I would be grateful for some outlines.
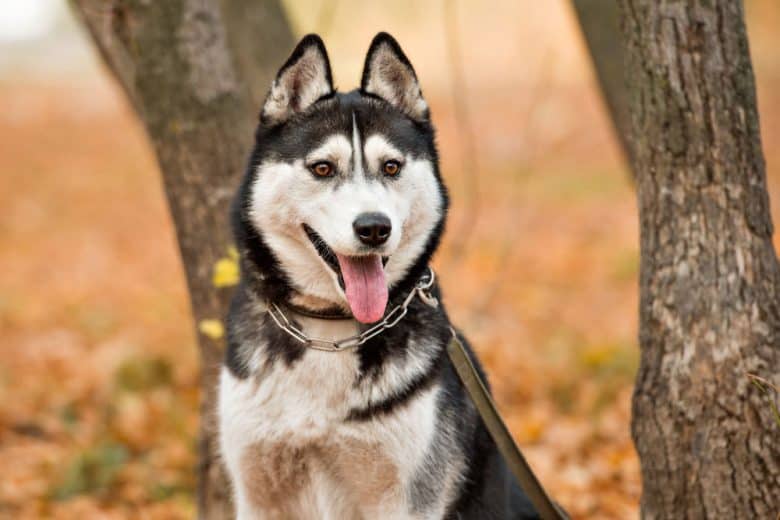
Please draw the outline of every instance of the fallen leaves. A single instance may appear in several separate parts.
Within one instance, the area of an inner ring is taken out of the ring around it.
[[[216,319],[204,319],[199,322],[198,326],[198,330],[203,334],[209,338],[213,340],[218,340],[224,336],[224,327],[221,321]]]
[[[237,249],[232,245],[227,248],[227,256],[219,259],[214,265],[212,277],[212,283],[215,288],[226,288],[231,287],[237,284],[240,278],[239,255]],[[203,319],[198,324],[198,330],[204,335],[214,341],[221,339],[224,335],[224,327],[221,321],[216,319]]]
[[[215,288],[222,288],[234,286],[238,283],[240,275],[239,259],[239,255],[235,246],[230,246],[227,252],[227,256],[219,259],[214,266],[212,278],[212,283]]]
[[[26,100],[28,107],[11,122],[0,113],[0,141],[15,153],[0,154],[0,230],[0,329],[3,339],[0,370],[0,513],[14,519],[127,518],[174,519],[194,517],[200,371],[185,284],[155,162],[135,120],[114,90],[23,87],[12,91],[3,85],[3,100]],[[431,97],[442,146],[442,172],[451,187],[454,223],[474,218],[474,234],[457,270],[438,272],[453,321],[465,331],[483,360],[500,408],[529,461],[549,491],[576,518],[636,518],[640,493],[639,466],[629,433],[631,387],[638,356],[636,325],[638,257],[634,195],[624,174],[603,161],[607,132],[593,123],[599,116],[579,87],[557,92],[555,103],[577,108],[572,135],[579,135],[553,154],[540,142],[531,165],[518,166],[514,155],[504,164],[485,156],[481,197],[486,202],[478,216],[462,214],[465,185],[456,173],[453,124],[446,103]],[[478,126],[509,155],[517,146],[518,117],[499,90],[479,100]],[[216,290],[227,291],[239,280],[238,252],[230,247],[207,274]],[[196,323],[199,333],[217,342],[225,336],[224,323],[213,317]],[[87,113],[97,95],[107,97],[108,109]],[[508,262],[498,261],[507,239],[513,241]],[[768,176],[774,199],[780,195],[778,178]],[[484,302],[481,314],[472,314],[475,302]],[[770,127],[766,142],[773,143],[777,133]],[[449,237],[438,257],[446,256]]]

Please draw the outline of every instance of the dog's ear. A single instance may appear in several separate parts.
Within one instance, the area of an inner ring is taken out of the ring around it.
[[[333,94],[333,87],[331,69],[327,53],[323,41],[318,35],[309,34],[300,41],[286,62],[279,71],[266,98],[261,113],[261,121],[265,124],[272,125],[284,122],[293,115],[304,111],[321,98]]]
[[[395,39],[384,31],[375,36],[370,46],[366,58],[361,83],[361,91],[365,94],[373,95],[381,98],[398,108],[416,121],[426,121],[429,116],[428,106],[424,99],[413,67]]]

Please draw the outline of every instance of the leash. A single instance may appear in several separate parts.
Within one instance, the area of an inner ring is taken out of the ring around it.
[[[568,520],[568,516],[551,500],[538,480],[513,439],[501,417],[486,387],[454,329],[450,327],[452,338],[447,347],[447,352],[456,372],[501,454],[506,461],[509,468],[543,520]],[[276,303],[268,301],[267,312],[278,327],[299,342],[312,349],[334,352],[350,350],[358,347],[384,331],[397,325],[407,313],[408,307],[415,296],[432,308],[438,307],[438,300],[429,293],[436,279],[433,271],[429,266],[427,276],[422,277],[402,302],[391,309],[380,322],[359,334],[335,341],[308,336],[293,323]]]
[[[448,355],[459,377],[496,445],[516,479],[531,501],[542,520],[568,520],[568,515],[550,499],[548,495],[530,467],[502,419],[485,385],[470,358],[463,344],[457,336],[455,330],[451,327],[452,337],[447,348]]]

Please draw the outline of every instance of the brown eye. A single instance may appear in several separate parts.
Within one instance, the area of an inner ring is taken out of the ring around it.
[[[383,172],[385,175],[392,176],[396,175],[400,170],[401,166],[399,162],[394,160],[389,160],[384,163],[383,168]]]
[[[314,164],[309,168],[315,176],[322,177],[327,177],[332,176],[334,172],[334,168],[332,164],[326,161],[322,161]]]

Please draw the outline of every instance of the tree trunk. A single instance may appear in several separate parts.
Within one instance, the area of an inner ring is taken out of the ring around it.
[[[156,153],[175,226],[196,322],[206,319],[223,319],[230,290],[213,288],[211,280],[213,266],[232,242],[228,220],[229,203],[244,171],[257,118],[260,96],[269,86],[274,73],[294,43],[291,31],[278,1],[224,0],[71,0],[73,5],[96,43],[106,64],[121,84],[143,122]],[[213,332],[210,337],[198,335],[202,364],[202,408],[198,503],[200,518],[216,519],[233,518],[226,478],[217,456],[214,415],[216,380],[223,349],[223,340]]]
[[[770,399],[752,384],[747,373],[760,375],[776,385],[780,382],[780,271],[771,239],[773,233],[760,138],[755,89],[741,2],[733,0],[683,1],[621,0],[626,66],[632,123],[634,168],[637,178],[641,241],[640,292],[640,332],[641,360],[633,400],[632,433],[640,458],[644,486],[641,507],[643,518],[777,519],[780,500],[780,427],[773,419]]]
[[[633,164],[629,143],[631,127],[627,90],[625,80],[623,49],[621,39],[619,5],[613,0],[571,0],[590,56],[603,99],[623,154],[630,168]]]

